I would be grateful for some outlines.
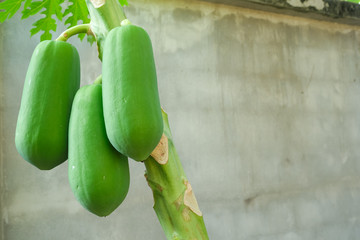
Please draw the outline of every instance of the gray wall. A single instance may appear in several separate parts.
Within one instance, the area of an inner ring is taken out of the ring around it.
[[[159,87],[162,105],[168,113],[176,145],[186,173],[194,189],[207,226],[210,239],[245,240],[352,240],[360,238],[360,149],[360,86],[359,49],[360,31],[359,27],[312,20],[222,5],[194,1],[132,0],[126,11],[132,22],[142,26],[148,31],[152,39],[157,64]],[[152,194],[146,183],[142,164],[131,161],[131,184],[129,193],[123,204],[107,218],[99,218],[83,209],[73,196],[67,180],[67,162],[51,171],[40,171],[21,159],[14,146],[14,132],[25,74],[31,54],[38,41],[38,36],[29,39],[29,22],[16,18],[0,26],[3,32],[2,75],[1,80],[3,100],[1,110],[2,125],[1,140],[1,184],[3,239],[25,240],[140,239],[165,239],[152,207]],[[74,38],[69,41],[79,48],[82,64],[82,84],[88,84],[100,73],[101,68],[95,48]]]

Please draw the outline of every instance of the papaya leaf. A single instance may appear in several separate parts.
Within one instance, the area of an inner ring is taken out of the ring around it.
[[[37,33],[42,30],[45,32],[40,36],[40,41],[52,39],[52,35],[50,32],[51,30],[55,32],[56,30],[56,21],[52,18],[47,19],[45,18],[41,18],[32,25],[35,27],[30,30],[31,36],[35,35]]]
[[[33,0],[26,0],[24,5],[24,9],[28,8],[30,5],[32,1]]]
[[[71,3],[65,10],[63,16],[67,18],[64,25],[68,25],[67,28],[73,27],[73,26],[77,25],[80,20],[84,24],[85,24],[90,22],[89,13],[85,1],[74,0],[70,0],[67,2]],[[78,37],[82,40],[84,39],[85,35],[86,34],[79,34]]]
[[[51,39],[52,35],[49,31],[56,31],[56,21],[53,17],[54,14],[58,20],[62,21],[63,15],[61,5],[65,0],[53,0],[35,1],[31,1],[27,0],[25,4],[25,8],[22,12],[22,19],[27,18],[30,16],[40,13],[43,17],[41,18],[33,24],[34,27],[30,30],[31,36],[41,31],[45,32],[40,37],[40,41]]]
[[[91,45],[96,42],[96,40],[94,36],[92,35],[87,35],[87,40],[90,44]]]
[[[355,3],[360,3],[360,1],[358,0],[346,0],[344,1]]]
[[[128,4],[127,0],[119,0],[119,1],[122,6],[127,5],[128,5]]]
[[[69,0],[70,4],[71,2],[72,4],[68,6],[68,7],[64,12],[63,16],[65,17],[69,15],[65,22],[66,25],[69,25],[68,28],[72,27],[78,24],[79,21],[82,21],[83,24],[88,23],[90,22],[89,13],[85,1],[73,0]]]
[[[25,0],[6,0],[2,2],[0,2],[0,23],[4,22],[7,19],[9,19],[14,16],[14,15],[20,8],[22,4]]]

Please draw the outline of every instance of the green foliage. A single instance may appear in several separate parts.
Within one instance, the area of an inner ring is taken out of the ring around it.
[[[68,28],[77,25],[79,21],[81,21],[85,24],[90,22],[88,10],[86,6],[85,1],[74,0],[69,0],[69,2],[73,4],[69,5],[67,9],[65,10],[63,15],[64,17],[69,16],[65,22],[66,25],[69,25]],[[85,34],[79,34],[79,38],[82,40],[85,36]]]
[[[53,18],[54,14],[58,20],[62,21],[63,15],[61,5],[65,0],[46,0],[42,1],[31,1],[27,1],[26,8],[22,12],[22,19],[28,18],[30,16],[40,13],[45,16],[33,23],[34,27],[30,30],[31,36],[41,31],[45,32],[40,37],[40,41],[51,39],[52,35],[49,31],[56,31],[56,20]]]
[[[128,5],[128,4],[127,0],[119,0],[119,1],[122,6],[127,5]]]
[[[4,10],[2,11],[0,11],[0,23],[4,22],[6,19],[10,19],[20,8],[22,4],[25,0],[7,0],[5,1],[0,3],[0,10]]]
[[[33,23],[33,27],[30,31],[31,35],[32,36],[40,32],[43,32],[40,38],[41,41],[50,39],[53,37],[51,32],[55,32],[57,27],[57,20],[62,22],[65,18],[64,24],[69,28],[81,23],[88,23],[90,22],[88,10],[84,0],[45,0],[41,1],[37,0],[7,0],[0,2],[0,23],[4,22],[4,21],[13,17],[18,12],[23,4],[22,19],[25,19],[31,16],[39,14],[40,18]],[[123,6],[128,4],[126,0],[119,0],[120,4]],[[95,41],[94,37],[88,36],[88,41],[93,42]],[[84,38],[86,34],[79,34],[80,39]]]
[[[358,3],[359,5],[360,1],[360,0],[343,0],[347,2]]]

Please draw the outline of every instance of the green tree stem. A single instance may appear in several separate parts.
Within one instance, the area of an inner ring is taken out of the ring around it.
[[[75,26],[68,29],[63,32],[56,40],[57,41],[66,41],[71,37],[77,34],[84,33],[91,35],[92,33],[90,28],[90,24],[82,24]]]
[[[207,233],[203,218],[190,184],[186,177],[173,142],[167,115],[163,110],[164,130],[164,134],[166,137],[167,142],[161,146],[166,145],[161,153],[167,152],[167,159],[163,161],[156,160],[153,156],[144,161],[146,169],[145,176],[149,185],[152,190],[154,199],[154,209],[167,238],[173,240],[177,239],[186,240],[190,240],[194,239],[201,240],[209,239]]]
[[[96,40],[98,46],[99,58],[102,59],[103,47],[105,39],[110,30],[116,27],[120,26],[122,20],[126,19],[125,13],[124,13],[123,9],[118,0],[106,0],[98,1],[99,5],[95,5],[89,0],[85,0],[89,11],[91,21],[90,23],[92,32],[94,33]]]

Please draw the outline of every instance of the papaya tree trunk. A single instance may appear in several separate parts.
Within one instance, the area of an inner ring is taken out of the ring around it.
[[[208,237],[202,214],[200,210],[191,186],[185,175],[184,171],[174,145],[169,125],[167,114],[162,110],[164,125],[164,132],[159,144],[149,158],[144,161],[146,169],[145,177],[149,186],[152,190],[154,199],[154,209],[167,238],[173,240],[206,240]],[[126,18],[121,6],[117,0],[85,0],[90,13],[91,22],[90,23],[92,32],[95,36],[98,46],[99,54],[99,58],[102,59],[103,45],[108,32],[113,28],[120,26],[121,21]]]
[[[203,218],[191,186],[185,175],[183,168],[173,142],[167,115],[163,110],[164,133],[157,147],[148,159],[144,161],[146,169],[145,176],[153,193],[154,201],[154,209],[166,235],[167,239],[186,239],[193,240],[208,239],[207,233]]]

